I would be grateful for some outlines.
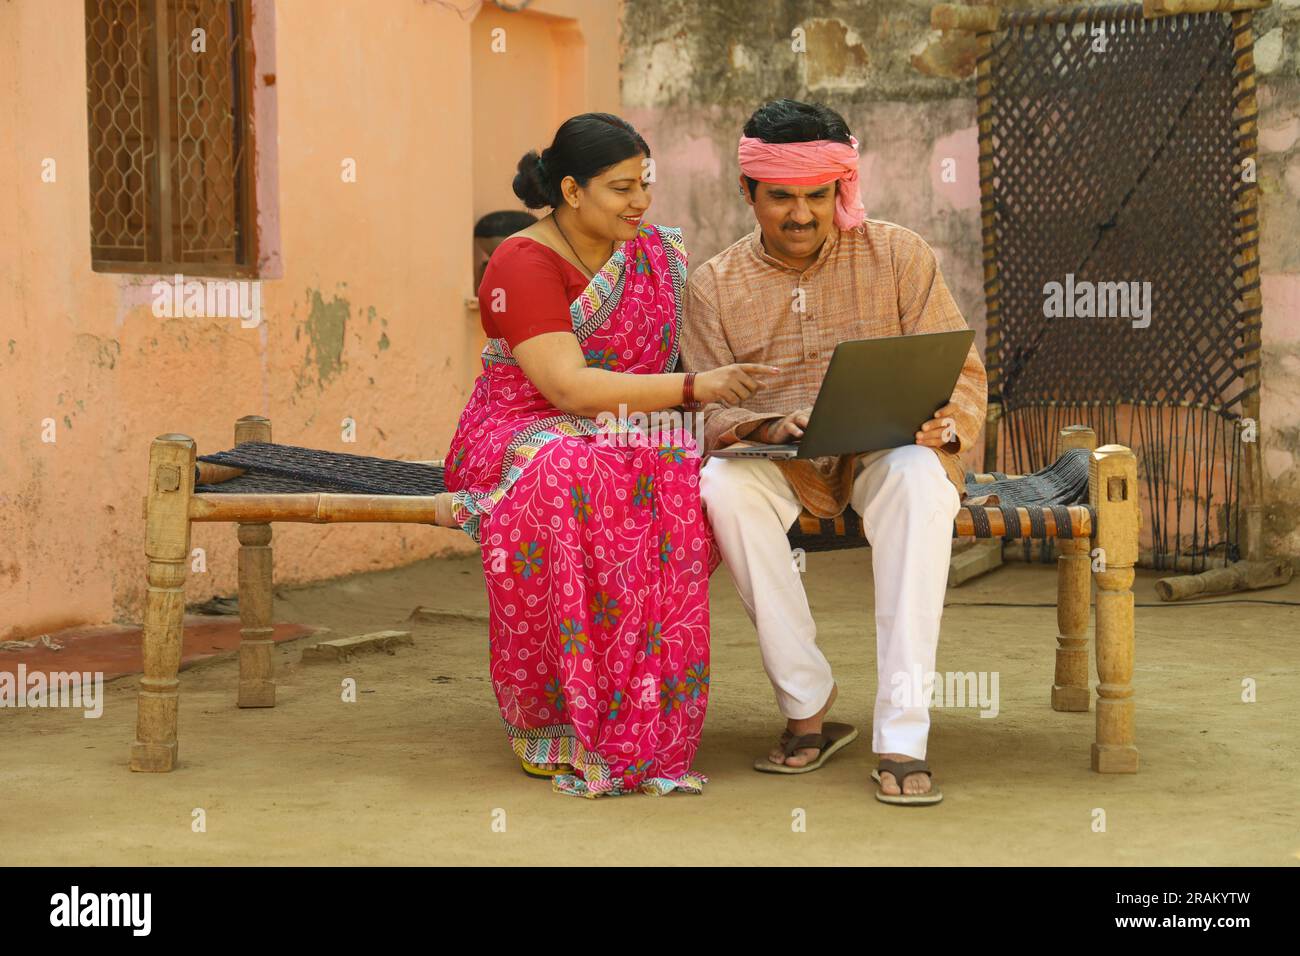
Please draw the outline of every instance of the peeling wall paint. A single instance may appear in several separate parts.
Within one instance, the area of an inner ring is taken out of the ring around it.
[[[327,303],[318,289],[307,289],[309,308],[304,328],[310,345],[308,359],[315,366],[318,383],[323,386],[336,377],[343,367],[343,352],[351,306],[347,299],[337,295]]]

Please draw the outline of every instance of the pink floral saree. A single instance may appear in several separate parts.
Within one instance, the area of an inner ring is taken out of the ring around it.
[[[489,600],[491,679],[512,749],[524,762],[570,764],[574,771],[554,777],[556,790],[589,797],[632,792],[699,792],[708,778],[692,769],[709,695],[709,631],[708,578],[719,559],[698,495],[699,453],[693,437],[681,429],[633,433],[613,408],[598,421],[561,412],[528,380],[503,339],[490,339],[483,353],[483,365],[448,452],[446,479],[460,525],[480,544]],[[671,370],[676,361],[687,261],[679,230],[647,225],[620,247],[571,306],[572,326],[589,364],[624,373],[653,374]]]

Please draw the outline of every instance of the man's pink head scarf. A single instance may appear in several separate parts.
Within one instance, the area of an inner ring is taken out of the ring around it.
[[[743,135],[739,141],[738,158],[741,171],[747,177],[758,181],[783,185],[819,185],[838,180],[839,186],[833,223],[842,230],[856,228],[862,224],[865,214],[860,194],[858,168],[858,141],[851,136],[848,144],[827,140],[792,143],[770,143]]]

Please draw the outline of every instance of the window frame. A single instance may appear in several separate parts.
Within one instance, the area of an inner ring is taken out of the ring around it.
[[[162,130],[169,130],[176,101],[173,95],[167,47],[171,29],[170,0],[141,0],[140,9],[151,8],[153,17],[151,61],[153,67],[147,78],[157,108],[149,119],[155,144],[154,159],[144,165],[143,176],[148,199],[147,208],[157,214],[146,226],[146,256],[153,256],[156,243],[157,258],[140,261],[96,257],[94,232],[90,236],[91,271],[104,274],[171,275],[179,273],[188,277],[251,279],[260,278],[260,253],[257,227],[255,114],[253,96],[256,58],[252,40],[252,0],[218,0],[223,4],[230,2],[236,15],[237,38],[232,48],[239,58],[234,78],[236,102],[235,135],[239,138],[240,148],[234,187],[240,246],[235,255],[243,262],[223,263],[177,260],[176,250],[167,248],[172,243],[173,203],[172,163],[174,152],[170,135],[162,135]],[[91,63],[87,60],[87,118],[89,150],[91,125],[94,121],[89,93]],[[87,198],[93,208],[96,198],[92,190]],[[88,178],[94,164],[88,154]],[[86,17],[86,30],[90,30],[90,20]]]

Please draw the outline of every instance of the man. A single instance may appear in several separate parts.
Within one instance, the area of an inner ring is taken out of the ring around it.
[[[791,558],[786,533],[804,506],[825,518],[851,506],[860,516],[873,549],[877,636],[878,687],[874,711],[873,749],[880,757],[877,798],[889,803],[937,803],[941,798],[925,761],[929,727],[927,701],[911,699],[908,691],[933,673],[951,548],[951,532],[965,480],[958,453],[974,444],[984,421],[987,391],[985,370],[973,345],[949,402],[918,428],[914,445],[853,456],[805,461],[709,458],[701,475],[701,494],[721,551],[758,634],[761,656],[787,724],[775,750],[756,762],[755,769],[786,773],[811,771],[857,734],[848,725],[822,724],[837,693],[829,664],[819,648],[802,582]],[[780,99],[760,107],[747,122],[739,149],[741,194],[754,211],[757,229],[699,267],[689,281],[682,355],[686,369],[705,369],[736,362],[768,363],[782,370],[742,405],[711,404],[703,409],[706,451],[740,442],[783,443],[800,439],[832,352],[839,341],[964,329],[966,325],[944,282],[932,251],[920,237],[899,225],[864,218],[857,181],[857,145],[841,115],[824,106]]]

